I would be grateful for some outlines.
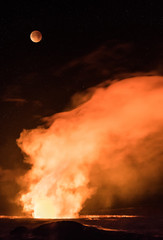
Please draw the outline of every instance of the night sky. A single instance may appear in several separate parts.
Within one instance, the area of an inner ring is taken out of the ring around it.
[[[140,73],[155,72],[162,76],[163,50],[163,20],[162,7],[155,1],[113,1],[96,1],[88,0],[87,2],[81,1],[13,1],[9,3],[6,0],[0,7],[0,215],[21,215],[21,208],[12,201],[19,192],[19,187],[15,180],[15,177],[24,173],[29,169],[29,165],[23,162],[23,155],[17,145],[16,141],[23,129],[29,129],[34,128],[42,123],[42,118],[72,108],[71,98],[75,93],[83,91],[108,79],[120,79]],[[30,33],[34,30],[39,30],[43,37],[41,43],[33,43],[30,39]],[[150,196],[151,206],[158,205],[162,200],[162,194],[155,197]],[[127,207],[117,201],[116,207]],[[136,205],[146,204],[146,202],[140,202]]]

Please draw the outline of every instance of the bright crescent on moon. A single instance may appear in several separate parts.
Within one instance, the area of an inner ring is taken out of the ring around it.
[[[30,35],[30,38],[32,42],[37,43],[41,41],[42,39],[42,35],[40,31],[36,30],[34,31],[32,31]]]

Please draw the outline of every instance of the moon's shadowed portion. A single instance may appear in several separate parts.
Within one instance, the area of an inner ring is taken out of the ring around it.
[[[54,222],[46,224],[44,224],[38,227],[31,229],[26,228],[28,227],[20,226],[11,231],[9,236],[3,239],[9,240],[10,239],[16,240],[17,239],[26,240],[24,239],[41,240],[47,239],[53,240],[51,239],[60,240],[71,239],[71,240],[75,239],[82,240],[82,239],[87,240],[87,239],[92,240],[92,239],[97,240],[104,240],[108,239],[113,240],[118,240],[122,239],[127,240],[131,239],[134,240],[139,240],[147,239],[145,240],[159,239],[163,239],[163,238],[159,238],[155,237],[147,236],[142,235],[133,233],[128,233],[120,231],[116,232],[112,231],[108,231],[100,230],[94,227],[91,227],[85,226],[77,222],[73,221],[57,221],[59,222]]]

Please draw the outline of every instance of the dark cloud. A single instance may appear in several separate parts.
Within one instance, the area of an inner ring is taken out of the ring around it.
[[[70,82],[74,84],[77,89],[77,85],[80,90],[85,89],[108,79],[122,78],[129,77],[134,75],[147,74],[152,74],[157,73],[161,74],[162,59],[161,50],[163,47],[162,43],[160,42],[156,44],[154,39],[153,41],[152,38],[150,43],[147,38],[147,40],[135,42],[137,41],[112,40],[107,42],[93,51],[86,54],[81,57],[69,62],[69,63],[58,69],[54,73],[54,77],[59,79],[66,78],[67,82],[65,80],[65,86],[69,86]]]

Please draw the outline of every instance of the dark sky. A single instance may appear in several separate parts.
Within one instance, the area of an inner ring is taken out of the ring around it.
[[[32,128],[40,124],[42,117],[51,115],[69,108],[71,96],[77,92],[82,91],[107,79],[131,75],[137,72],[142,72],[157,71],[162,75],[163,41],[163,20],[162,7],[151,0],[145,1],[97,1],[88,0],[86,3],[83,1],[72,1],[16,1],[1,3],[0,10],[0,106],[0,200],[0,214],[20,214],[21,209],[9,200],[14,199],[19,190],[18,185],[14,182],[15,174],[19,174],[29,167],[23,163],[23,157],[19,149],[16,144],[16,140],[19,136],[22,130]],[[36,44],[31,41],[29,37],[31,32],[36,29],[42,32],[43,38],[41,42]]]

